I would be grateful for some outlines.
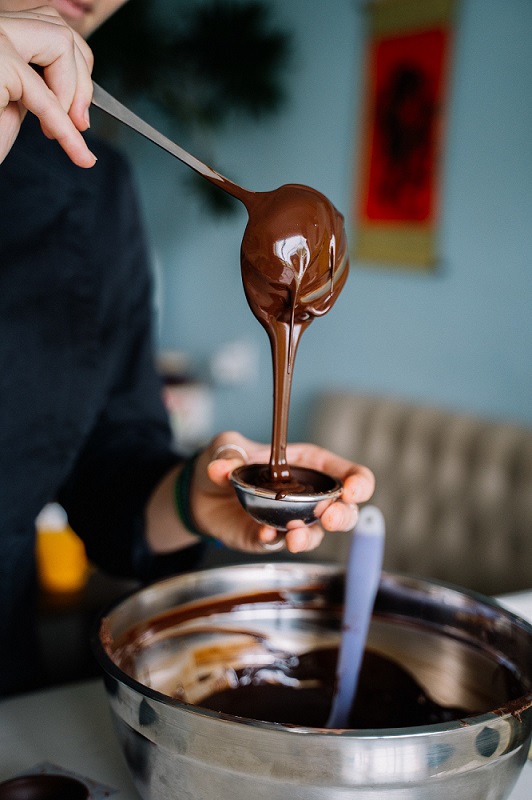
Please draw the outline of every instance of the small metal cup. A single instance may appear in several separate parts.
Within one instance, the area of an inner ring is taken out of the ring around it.
[[[296,492],[284,494],[277,489],[264,488],[263,483],[264,464],[250,464],[236,468],[231,475],[231,481],[241,504],[248,514],[260,523],[285,531],[289,523],[295,520],[302,521],[306,526],[316,522],[319,503],[325,503],[324,507],[338,498],[343,490],[341,482],[324,473],[308,468],[291,467],[290,471],[293,479],[300,484],[314,487],[312,492]]]

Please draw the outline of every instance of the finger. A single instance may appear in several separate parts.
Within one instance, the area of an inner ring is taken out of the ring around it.
[[[230,445],[236,445],[242,456],[245,452],[246,463],[268,463],[271,453],[271,446],[259,443],[249,439],[234,431],[229,431],[221,434],[216,437],[212,444],[214,448],[221,450]]]
[[[287,448],[289,463],[295,466],[308,466],[331,475],[347,483],[348,494],[344,499],[348,502],[362,502],[370,498],[375,488],[375,481],[373,473],[369,468],[354,463],[327,450],[316,445],[299,443],[291,445]]]
[[[232,472],[238,467],[246,463],[240,458],[220,458],[210,462],[207,466],[207,473],[210,480],[219,487],[223,486],[227,483]]]
[[[2,14],[0,33],[4,47],[9,44],[13,49],[11,55],[15,54],[26,64],[33,64],[42,68],[46,82],[57,97],[63,109],[68,112],[77,93],[78,93],[87,107],[93,94],[90,78],[93,65],[93,57],[91,49],[82,37],[66,24],[56,10],[50,7],[44,7],[32,11]]]
[[[335,502],[328,507],[320,517],[321,524],[326,531],[350,531],[355,527],[359,514],[357,506],[351,503],[339,502]]]
[[[62,108],[56,95],[48,88],[44,82],[31,68],[27,67],[28,71],[34,75],[25,74],[22,94],[19,99],[25,107],[39,118],[43,130],[50,137],[56,139],[75,164],[82,167],[92,167],[96,161],[96,157],[89,149],[80,132]]]
[[[72,52],[68,54],[68,64],[66,53],[44,68],[44,78],[47,84],[57,97],[62,108],[69,113],[70,117],[79,130],[84,130],[89,127],[89,109],[92,98],[93,89],[91,75],[93,64],[93,57],[92,52],[83,39],[73,32]]]
[[[248,453],[247,446],[254,444],[243,437],[239,433],[232,431],[228,431],[215,437],[212,441],[207,451],[209,461],[207,465],[207,473],[210,480],[218,486],[222,486],[226,484],[232,471],[238,467],[248,463],[250,459]]]
[[[358,465],[354,472],[351,472],[344,480],[344,485],[342,493],[342,499],[347,503],[359,503],[368,501],[374,493],[375,487],[375,478],[371,470],[366,467]]]
[[[92,96],[92,83],[90,77],[92,66],[92,54],[86,43],[57,16],[44,12],[37,14],[2,15],[0,33],[0,44],[4,57],[0,89],[0,108],[5,108],[12,103],[20,103],[40,119],[43,130],[50,136],[57,139],[75,163],[81,166],[92,166],[96,159],[90,152],[79,132],[88,126],[87,110]],[[42,67],[42,76],[37,74],[30,64]],[[73,117],[67,116],[70,111]]]
[[[315,549],[322,541],[324,534],[323,529],[318,525],[305,526],[304,524],[298,521],[292,521],[286,535],[286,545],[288,550],[292,553],[299,553]]]

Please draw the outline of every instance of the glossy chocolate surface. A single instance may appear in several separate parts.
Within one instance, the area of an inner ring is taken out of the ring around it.
[[[290,398],[295,358],[301,335],[314,318],[326,314],[336,301],[348,275],[348,254],[344,218],[323,194],[305,185],[287,184],[269,192],[251,192],[212,172],[204,173],[204,177],[239,199],[247,208],[248,220],[241,246],[241,270],[245,294],[252,312],[265,329],[270,341],[273,366],[273,418],[269,484],[289,484],[289,491],[297,490],[297,481],[293,480],[286,458],[286,449]]]
[[[165,666],[163,672],[176,672],[164,689],[156,682],[157,689],[181,701],[236,717],[313,728],[325,728],[334,695],[338,652],[337,638],[332,631],[342,603],[342,585],[332,582],[325,592],[317,583],[300,586],[296,593],[275,589],[198,599],[156,614],[130,627],[118,639],[111,636],[103,619],[100,637],[111,658],[127,674],[136,676],[150,660],[149,651],[164,653],[170,645],[175,651],[175,667]],[[379,634],[379,621],[377,617],[374,633],[378,645],[396,638],[397,658],[366,646],[358,690],[349,718],[351,729],[399,728],[443,723],[488,711],[498,706],[503,698],[506,704],[522,697],[525,689],[516,672],[497,659],[475,661],[482,656],[456,643],[461,660],[474,659],[472,673],[481,668],[490,675],[487,685],[462,696],[467,702],[455,703],[435,699],[432,693],[443,679],[440,673],[436,683],[431,669],[427,686],[412,672],[412,666],[418,664],[421,653],[431,652],[440,640],[422,626],[413,625],[399,629],[392,623]],[[414,659],[404,660],[413,646],[422,648]],[[293,630],[293,613],[301,622],[296,635]],[[308,637],[310,646],[300,650],[302,638]],[[157,671],[152,666],[148,672],[154,681]],[[187,656],[182,663],[179,659],[184,652]],[[404,641],[406,655],[400,652]],[[293,640],[294,650],[287,646]],[[427,681],[426,667],[422,672]]]
[[[304,727],[323,728],[326,724],[332,700],[337,650],[331,648],[313,651],[266,668],[259,666],[238,671],[238,685],[212,694],[201,701],[200,706],[235,716]],[[349,717],[349,728],[357,729],[410,727],[441,723],[467,716],[476,710],[443,706],[433,701],[408,672],[392,660],[371,651],[366,651],[362,667],[359,689]]]
[[[244,200],[249,216],[241,247],[241,266],[244,289],[251,310],[267,332],[271,345],[274,385],[272,439],[269,484],[286,483],[292,492],[297,488],[286,459],[286,449],[290,398],[295,357],[302,333],[314,319],[327,313],[333,305],[346,281],[348,272],[347,244],[343,217],[324,195],[308,187],[295,184],[283,186],[272,192],[250,194]]]

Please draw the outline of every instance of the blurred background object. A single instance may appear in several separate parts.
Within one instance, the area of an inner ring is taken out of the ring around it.
[[[37,562],[40,586],[47,593],[71,593],[80,591],[86,583],[89,567],[88,561],[83,543],[70,527],[65,510],[58,503],[50,503],[43,508],[36,520],[37,538]]]
[[[160,352],[158,359],[158,367],[163,383],[163,399],[169,416],[175,443],[180,452],[188,454],[205,445],[214,434],[213,425],[214,414],[212,390],[206,381],[195,374],[186,355],[177,351]]]
[[[156,114],[162,124],[194,142],[196,156],[210,164],[217,162],[213,133],[248,116],[258,121],[279,110],[285,98],[283,84],[290,53],[290,34],[272,23],[269,3],[262,0],[209,0],[205,3],[194,0],[150,0],[131,0],[91,37],[90,43],[95,56],[94,79],[126,103],[142,104],[146,113]],[[236,208],[235,202],[210,184],[189,173],[184,173],[185,179],[203,196],[211,210],[223,213]]]
[[[43,683],[51,684],[90,677],[98,674],[90,646],[90,638],[97,615],[104,606],[138,586],[136,581],[111,577],[96,569],[88,560],[83,542],[70,527],[65,510],[58,503],[50,503],[43,508],[36,520],[36,558],[39,581],[39,633],[43,663]]]
[[[316,400],[311,417],[313,439],[350,459],[357,458],[371,467],[376,477],[376,490],[372,500],[384,513],[388,532],[384,563],[385,569],[443,580],[490,595],[529,589],[532,585],[532,428],[445,410],[437,407],[404,402],[392,397],[345,391],[324,391]],[[329,533],[314,557],[344,563],[347,558],[349,543],[345,534]]]

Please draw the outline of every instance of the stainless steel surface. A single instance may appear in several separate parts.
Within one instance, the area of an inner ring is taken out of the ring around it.
[[[138,789],[145,800],[212,800],[216,798],[294,800],[438,800],[457,797],[466,800],[501,800],[508,797],[526,759],[531,735],[532,627],[488,599],[437,583],[383,574],[369,636],[369,647],[398,660],[437,702],[472,707],[486,701],[491,710],[478,716],[427,727],[340,732],[288,726],[218,715],[190,704],[209,691],[226,666],[241,663],[250,657],[268,659],[276,648],[298,653],[338,640],[341,610],[330,600],[344,576],[338,566],[284,563],[218,568],[173,578],[143,589],[110,610],[103,626],[105,648],[98,640],[94,650],[105,672],[109,700],[121,744]],[[499,660],[519,674],[526,694],[509,704],[503,686],[494,680]],[[113,644],[134,627],[128,646],[118,653]],[[171,698],[177,692],[188,702]]]
[[[189,166],[199,174],[215,183],[227,192],[240,198],[244,190],[220,174],[172,141],[121,103],[93,81],[93,95],[92,102],[95,106],[142,135]]]
[[[264,488],[258,481],[258,473],[264,469],[264,465],[246,464],[234,470],[230,477],[239,501],[248,514],[261,524],[266,524],[281,530],[285,530],[289,521],[300,520],[307,524],[311,524],[316,521],[317,509],[320,503],[329,503],[339,497],[342,491],[342,486],[340,482],[322,473],[312,470],[298,469],[301,474],[307,473],[322,484],[321,490],[313,492],[301,493],[289,493],[280,497],[278,490]]]

